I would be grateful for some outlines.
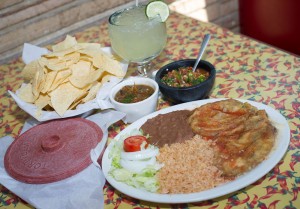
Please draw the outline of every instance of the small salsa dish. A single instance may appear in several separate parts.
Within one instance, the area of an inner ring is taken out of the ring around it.
[[[134,83],[133,85],[127,85],[123,87],[116,93],[115,98],[116,101],[121,103],[125,103],[129,104],[130,103],[134,103],[142,101],[146,99],[151,96],[154,92],[154,88],[148,85]]]
[[[139,77],[129,77],[112,88],[112,89],[109,95],[109,99],[116,110],[122,112],[126,113],[126,122],[131,123],[144,116],[156,111],[158,99],[158,92],[159,88],[157,83],[153,80],[149,78]]]
[[[164,66],[156,73],[155,80],[158,83],[160,91],[167,100],[175,104],[193,101],[207,98],[213,86],[215,80],[216,72],[215,67],[210,63],[206,61],[202,60],[199,63],[195,72],[192,72],[192,69],[196,60],[194,59],[185,59],[181,60],[175,61]]]

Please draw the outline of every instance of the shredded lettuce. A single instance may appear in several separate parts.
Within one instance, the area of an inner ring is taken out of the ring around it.
[[[121,164],[120,166],[121,152],[123,148],[122,147],[122,143],[124,142],[120,141],[117,141],[113,147],[112,148],[111,152],[109,154],[109,158],[112,158],[112,166],[116,168],[122,168]]]
[[[133,173],[131,172],[126,169],[121,168],[119,169],[115,169],[111,171],[112,176],[118,181],[126,182],[127,181],[131,178],[133,177]]]

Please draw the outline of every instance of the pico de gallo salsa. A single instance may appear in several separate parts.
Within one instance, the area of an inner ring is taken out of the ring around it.
[[[162,77],[161,81],[165,84],[172,87],[189,87],[204,82],[209,76],[209,72],[203,69],[199,68],[196,69],[195,72],[192,71],[193,67],[181,67],[178,69],[170,71]]]

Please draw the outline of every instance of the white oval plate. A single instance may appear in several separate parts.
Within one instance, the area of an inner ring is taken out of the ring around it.
[[[267,113],[274,126],[276,127],[278,132],[274,146],[274,148],[266,159],[252,170],[230,182],[205,191],[195,193],[183,194],[166,194],[152,193],[126,185],[126,184],[117,181],[108,174],[111,167],[111,160],[107,157],[113,145],[114,141],[119,139],[120,136],[130,132],[131,130],[140,128],[149,118],[153,118],[159,114],[163,114],[178,110],[189,109],[187,110],[192,110],[204,104],[219,101],[224,99],[209,99],[207,100],[201,100],[177,105],[166,108],[153,113],[142,118],[133,123],[119,133],[106,149],[102,161],[102,169],[107,180],[114,188],[127,195],[142,200],[160,203],[184,203],[197,202],[207,200],[225,195],[234,192],[255,182],[269,172],[281,159],[284,155],[289,145],[290,139],[290,130],[286,119],[278,112],[272,108],[263,104],[247,100],[236,99],[242,102],[247,102],[259,109],[264,109]]]

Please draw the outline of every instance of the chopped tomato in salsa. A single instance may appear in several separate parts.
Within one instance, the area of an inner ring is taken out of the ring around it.
[[[189,87],[203,82],[208,78],[209,74],[206,70],[199,68],[196,69],[194,73],[192,70],[192,67],[181,67],[177,70],[174,70],[170,71],[166,74],[165,74],[161,80],[163,83],[169,86],[174,87]]]

